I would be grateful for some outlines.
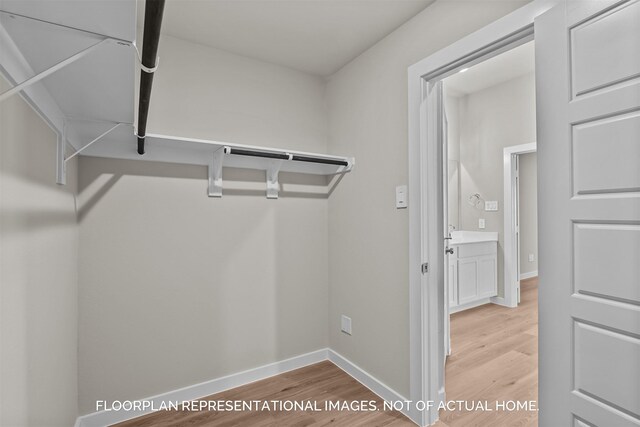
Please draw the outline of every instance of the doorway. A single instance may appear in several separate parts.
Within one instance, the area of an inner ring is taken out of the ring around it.
[[[510,288],[509,296],[505,302],[508,307],[516,307],[520,302],[521,297],[520,288],[520,281],[538,277],[537,257],[537,147],[535,142],[527,144],[505,147],[503,156],[504,162],[504,265],[505,288]]]
[[[531,234],[536,235],[536,217],[528,214],[535,208],[535,158],[526,156],[535,149],[535,144],[522,144],[535,139],[536,126],[535,109],[534,42],[530,40],[444,78],[437,85],[442,86],[443,228],[445,232],[444,285],[445,365],[444,386],[447,401],[482,402],[537,400],[537,282],[531,279],[524,288],[520,308],[520,270],[530,270],[520,263],[521,245],[527,244],[526,252],[537,258],[537,251],[531,249]],[[468,425],[527,425],[536,423],[537,412],[531,410],[505,411],[465,404],[450,406],[440,410],[440,419],[449,427]],[[507,256],[506,237],[514,239],[515,256]],[[502,176],[509,163],[508,181]],[[508,235],[502,231],[512,227],[514,232]]]
[[[445,221],[441,211],[434,211],[433,206],[443,206],[443,146],[434,141],[442,140],[444,118],[442,114],[442,91],[441,80],[492,57],[534,40],[534,19],[551,8],[553,3],[534,2],[411,66],[409,73],[409,198],[412,202],[409,206],[410,353],[410,396],[413,401],[434,402],[434,405],[421,408],[413,407],[411,417],[420,425],[430,425],[437,421],[439,414],[437,408],[438,404],[445,401],[445,342],[444,277]]]

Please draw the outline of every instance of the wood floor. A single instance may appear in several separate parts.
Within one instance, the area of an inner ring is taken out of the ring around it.
[[[452,354],[448,359],[446,367],[447,400],[488,401],[493,405],[495,401],[512,400],[537,400],[537,278],[521,282],[521,305],[514,310],[490,304],[454,314],[451,318]],[[211,411],[193,412],[161,411],[119,424],[118,427],[219,426],[322,426],[330,424],[336,426],[416,426],[399,412],[379,411],[372,412],[336,411],[307,411],[221,412]],[[315,401],[321,409],[326,401],[364,401],[375,400],[378,408],[382,408],[381,399],[330,362],[326,361],[204,398],[203,400]],[[435,427],[514,427],[537,426],[537,413],[527,411],[507,412],[457,411],[440,411],[440,420]]]
[[[521,282],[521,304],[515,309],[489,304],[451,315],[451,330],[452,352],[447,361],[445,375],[447,400],[487,401],[495,407],[495,401],[513,400],[528,401],[532,400],[537,401],[537,385],[538,371],[537,344],[538,340],[537,277]],[[537,411],[495,411],[491,412],[473,411],[441,411],[438,427],[537,426]]]
[[[252,426],[262,427],[293,426],[297,427],[308,426],[386,426],[391,427],[416,426],[399,412],[382,410],[382,401],[373,393],[329,361],[325,361],[311,366],[292,371],[267,379],[204,398],[204,400],[223,400],[298,401],[314,401],[322,410],[326,401],[375,401],[379,411],[363,412],[346,411],[246,412],[217,412],[213,411],[193,412],[176,412],[166,411],[154,413],[116,425],[120,427],[143,427],[152,426],[156,427],[181,426]]]

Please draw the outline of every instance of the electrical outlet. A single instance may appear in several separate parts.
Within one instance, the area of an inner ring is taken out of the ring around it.
[[[485,223],[485,219],[484,218],[480,218],[478,221],[478,228],[481,229],[485,229],[486,225]]]
[[[528,260],[529,262],[533,262],[535,261],[535,257],[533,253],[530,253],[528,256]]]
[[[344,315],[342,315],[341,318],[341,331],[349,335],[352,335],[352,322],[351,318]]]

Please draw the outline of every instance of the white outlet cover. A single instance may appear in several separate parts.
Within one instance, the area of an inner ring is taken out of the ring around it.
[[[341,317],[341,331],[349,335],[353,334],[352,333],[352,322],[350,317],[343,315]]]
[[[478,228],[481,229],[485,229],[486,225],[485,220],[484,218],[480,218],[478,221]]]
[[[534,254],[529,254],[528,259],[529,262],[534,262],[535,258]]]

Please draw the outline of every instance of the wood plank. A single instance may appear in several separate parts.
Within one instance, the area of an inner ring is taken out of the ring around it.
[[[537,314],[537,278],[532,278],[521,282],[521,304],[516,308],[508,308],[489,304],[451,315],[451,330],[452,354],[447,360],[445,376],[447,400],[486,401],[495,408],[495,401],[537,401],[537,347],[538,343],[537,332],[538,319]],[[440,411],[440,420],[448,427],[487,426],[537,426],[537,411],[446,411]]]
[[[490,304],[454,314],[451,318],[452,342],[453,352],[446,365],[446,388],[448,400],[488,401],[492,404],[496,401],[521,400],[537,400],[537,277],[521,282],[521,305],[513,309]],[[373,412],[339,411],[320,411],[227,412],[207,411],[200,412],[168,411],[158,412],[118,424],[119,427],[218,426],[254,426],[261,427],[290,426],[384,426],[389,427],[414,426],[412,422],[399,412],[378,410]],[[327,361],[203,398],[207,400],[277,400],[316,401],[321,408],[328,401],[374,400],[381,410],[382,402],[377,396],[329,361]],[[441,411],[440,419],[433,427],[504,426],[517,426],[528,427],[537,425],[537,413],[528,411],[495,411],[487,412],[463,411]]]
[[[164,411],[154,413],[118,424],[119,427],[140,427],[197,426],[269,426],[323,426],[327,425],[360,426],[385,426],[392,427],[416,425],[398,411],[383,411],[382,401],[379,397],[329,361],[316,364],[203,398],[206,400],[250,400],[271,401],[315,401],[321,409],[327,401],[375,401],[379,411],[275,411],[229,412],[207,411],[198,412],[176,411]]]

